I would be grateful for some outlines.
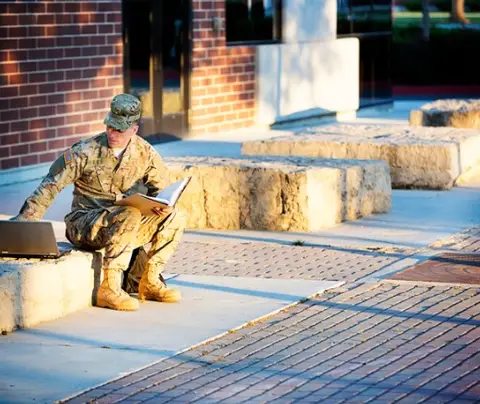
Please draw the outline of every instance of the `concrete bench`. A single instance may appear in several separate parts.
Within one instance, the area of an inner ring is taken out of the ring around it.
[[[207,158],[167,158],[165,162],[173,174],[174,180],[190,175],[194,178],[178,204],[188,215],[188,229],[246,229],[280,231],[315,231],[329,227],[346,220],[353,220],[375,213],[389,212],[391,208],[391,185],[388,165],[379,161],[363,161],[320,159],[296,157],[257,157],[247,159]]]
[[[347,159],[366,159],[383,160],[389,164],[393,188],[405,188],[450,189],[459,176],[476,166],[480,160],[480,134],[478,130],[468,129],[389,126],[350,125],[346,124],[314,128],[303,133],[261,141],[250,141],[242,143],[242,154],[247,155],[281,155]]]
[[[0,259],[0,331],[11,331],[17,328],[31,327],[42,322],[57,319],[92,305],[92,296],[99,286],[101,281],[101,254],[69,249],[62,257],[55,259],[24,259],[4,258]],[[63,245],[68,248],[68,244]]]
[[[419,110],[411,110],[409,124],[415,126],[447,127],[480,129],[480,100],[464,100],[444,99],[423,105]]]

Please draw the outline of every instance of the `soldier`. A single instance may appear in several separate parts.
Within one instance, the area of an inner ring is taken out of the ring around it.
[[[133,193],[141,192],[154,196],[169,183],[169,176],[160,156],[151,145],[137,135],[142,103],[130,94],[119,94],[112,99],[110,111],[105,118],[106,131],[94,137],[77,142],[62,154],[51,166],[48,173],[36,190],[26,200],[17,216],[13,220],[40,220],[59,192],[67,185],[74,183],[73,198],[71,212],[65,216],[66,236],[75,247],[93,250],[104,249],[103,268],[103,281],[96,295],[96,306],[119,310],[137,310],[139,303],[122,289],[122,275],[128,268],[134,249],[151,243],[148,253],[142,247],[136,256],[138,265],[134,265],[132,277],[127,283],[135,287],[139,277],[138,290],[140,300],[153,300],[163,302],[178,302],[181,298],[179,291],[167,287],[160,273],[167,261],[175,251],[185,227],[185,215],[170,209],[156,210],[154,216],[145,217],[135,208],[114,205],[115,201]]]

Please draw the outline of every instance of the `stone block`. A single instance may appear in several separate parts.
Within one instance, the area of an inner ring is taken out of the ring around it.
[[[351,125],[344,124],[312,128],[302,133],[260,141],[251,141],[242,143],[242,154],[247,155],[268,155],[301,156],[342,159],[366,159],[381,160],[389,164],[393,188],[450,189],[460,175],[478,164],[480,160],[480,132],[472,129],[412,127],[373,125]]]
[[[279,231],[315,231],[329,227],[346,220],[353,220],[375,213],[388,212],[391,208],[391,185],[388,165],[383,162],[321,159],[296,157],[266,157],[250,159],[206,158],[193,157],[187,158],[166,158],[165,162],[172,174],[171,180],[175,181],[188,175],[192,176],[192,180],[179,202],[179,208],[187,213],[188,220],[187,227],[191,229],[200,229],[204,228],[229,230],[244,229]]]
[[[31,327],[42,322],[56,319],[84,308],[92,304],[92,295],[100,283],[100,277],[101,258],[98,253],[92,253],[75,250],[70,250],[58,259],[24,259],[4,258],[0,259],[0,330],[11,331],[18,328]]]
[[[410,111],[410,125],[417,126],[467,128],[480,129],[480,100],[466,100],[444,99],[423,105],[420,109]]]

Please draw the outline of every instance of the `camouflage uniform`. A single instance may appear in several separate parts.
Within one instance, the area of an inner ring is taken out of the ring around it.
[[[174,212],[166,218],[157,216],[143,217],[136,208],[114,206],[115,201],[135,192],[143,191],[146,186],[148,195],[154,195],[168,183],[168,174],[157,152],[145,141],[137,136],[132,138],[121,160],[117,160],[108,146],[106,134],[104,133],[92,138],[78,142],[55,161],[41,184],[25,202],[17,219],[32,220],[41,219],[45,212],[59,192],[67,185],[74,183],[72,210],[65,218],[67,238],[77,247],[92,249],[105,248],[104,268],[116,268],[124,270],[128,267],[133,248],[153,242],[148,256],[151,262],[164,264],[175,248],[182,233],[185,222],[183,215],[178,212]]]
[[[74,183],[72,207],[71,212],[65,216],[66,236],[75,246],[86,249],[105,249],[103,265],[103,270],[110,269],[124,271],[128,268],[133,249],[152,243],[146,255],[143,248],[137,256],[143,263],[143,268],[148,265],[162,268],[177,247],[185,226],[185,216],[179,212],[174,212],[166,216],[144,216],[135,208],[114,205],[115,201],[133,193],[140,192],[154,196],[169,183],[169,176],[160,156],[151,145],[137,135],[132,137],[121,158],[117,159],[109,146],[106,132],[91,138],[79,141],[61,155],[51,166],[49,172],[38,187],[23,205],[18,216],[13,219],[22,220],[40,220],[59,192],[67,185]],[[135,288],[143,272],[137,265],[129,291]],[[124,119],[112,124],[125,131]],[[109,114],[105,121],[110,127]]]

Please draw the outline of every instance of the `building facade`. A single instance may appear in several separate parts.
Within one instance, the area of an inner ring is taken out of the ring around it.
[[[89,136],[104,129],[103,120],[113,94],[123,91],[123,54],[121,1],[99,2],[93,1],[77,2],[55,1],[19,2],[9,1],[0,4],[0,169],[5,169],[50,162],[66,148],[81,138]]]
[[[4,170],[50,162],[77,140],[94,135],[104,129],[103,120],[113,96],[124,91],[137,95],[142,101],[144,110],[141,125],[141,136],[152,139],[170,136],[179,138],[204,133],[234,130],[326,113],[332,114],[354,112],[360,105],[359,39],[350,33],[346,38],[337,38],[337,2],[330,0],[177,0],[112,0],[56,1],[39,0],[35,1],[3,1],[0,6],[0,169]]]

